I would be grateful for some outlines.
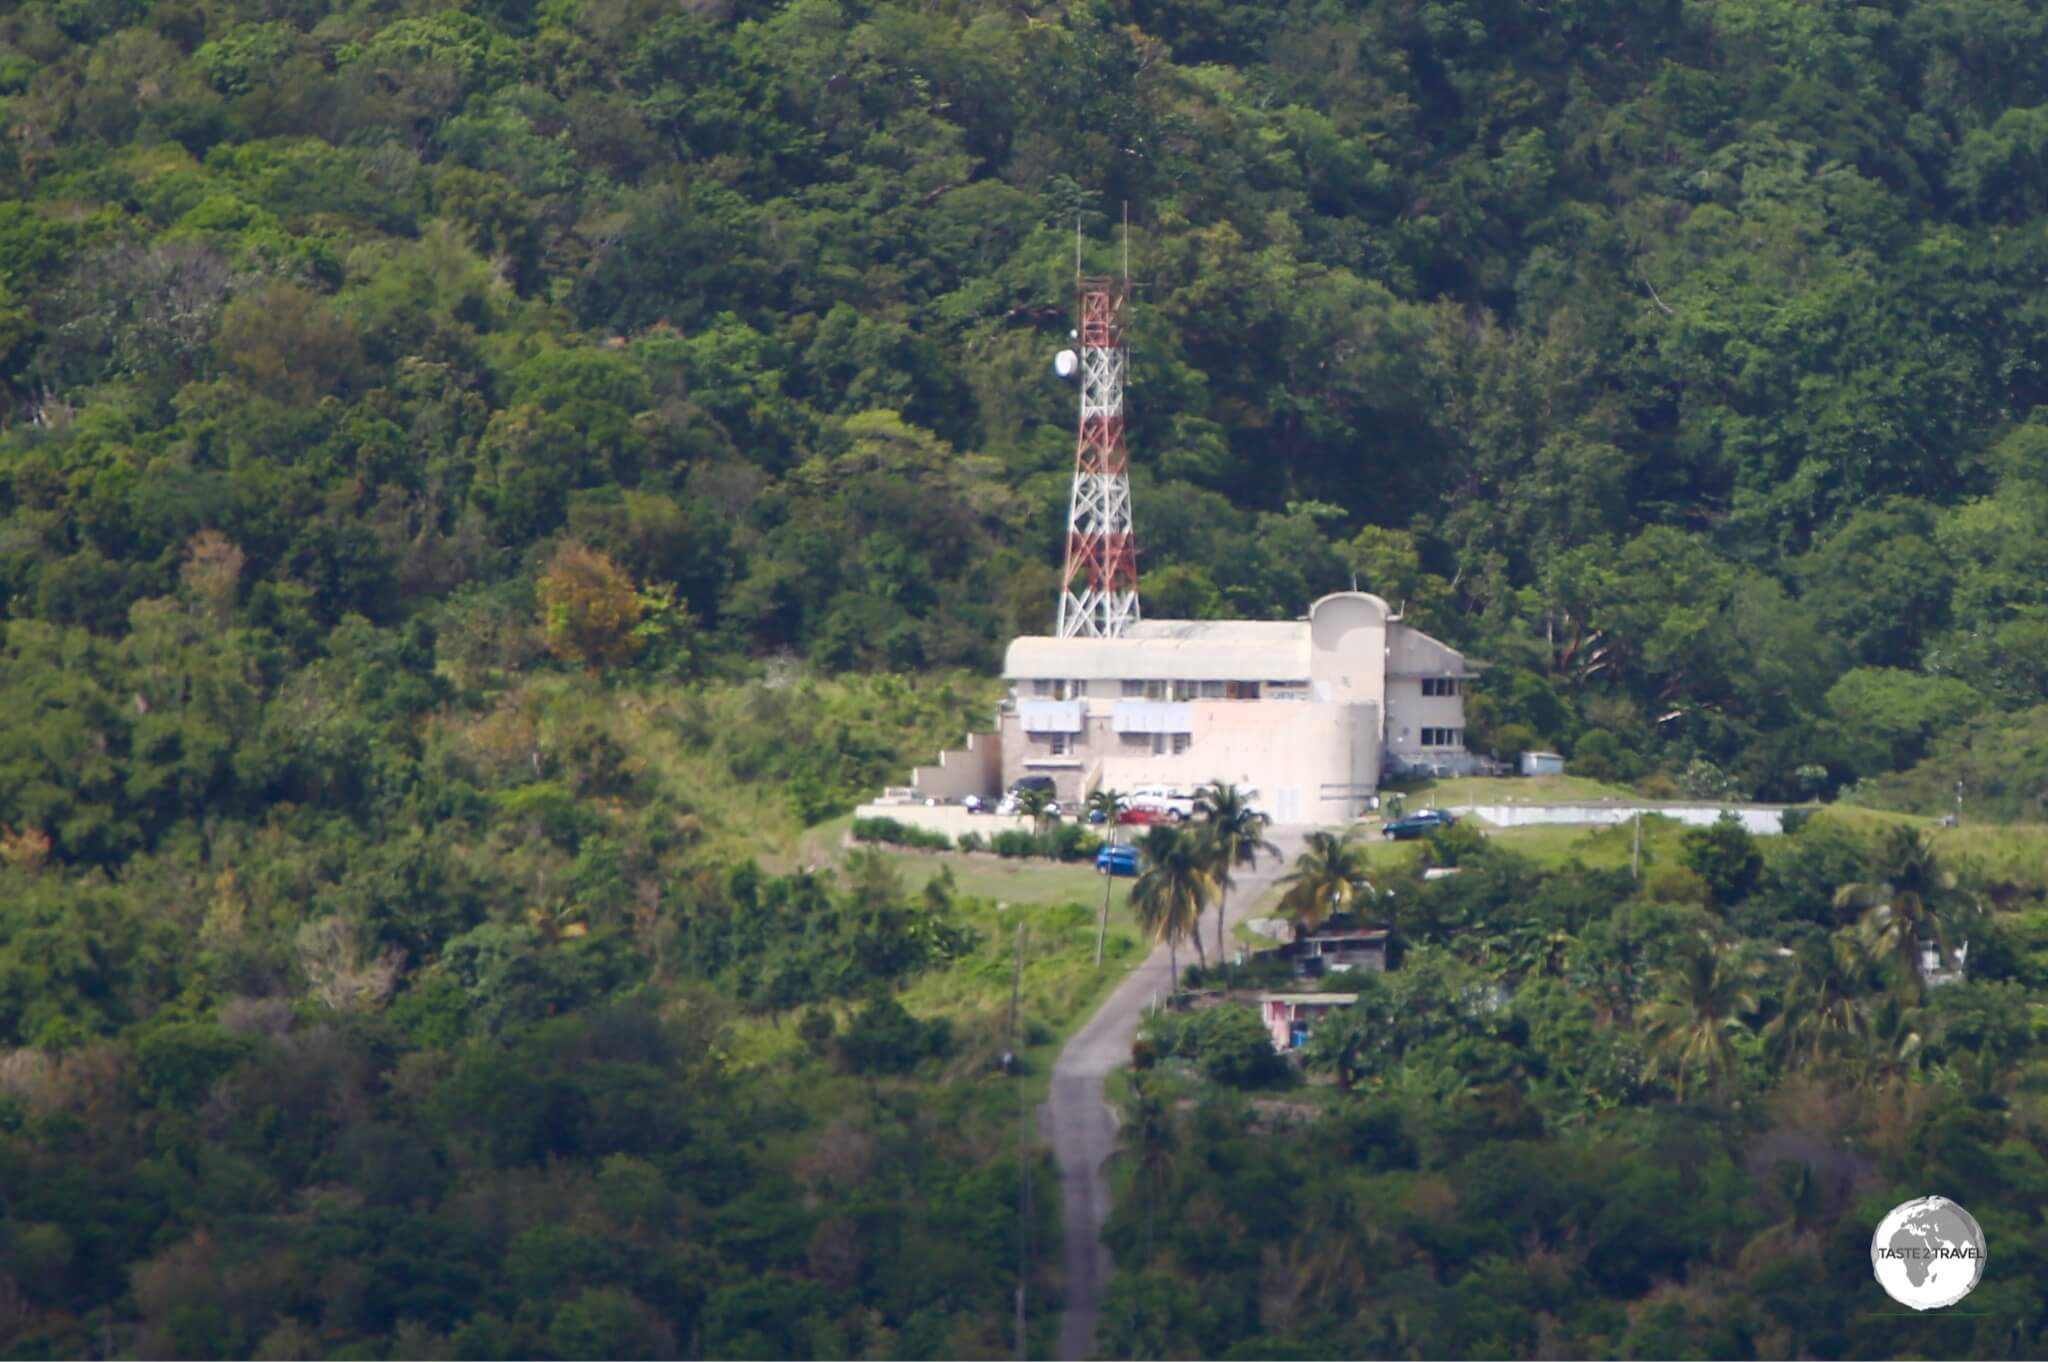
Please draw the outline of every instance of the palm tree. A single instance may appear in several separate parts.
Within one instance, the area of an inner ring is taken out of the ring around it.
[[[1867,996],[1878,988],[1874,962],[1860,933],[1842,930],[1830,938],[1807,940],[1798,947],[1780,1015],[1764,1027],[1763,1038],[1784,1060],[1818,1061],[1826,1052],[1853,1049],[1867,1037]]]
[[[1178,1137],[1171,1110],[1165,1100],[1151,1088],[1143,1072],[1132,1071],[1129,1083],[1130,1095],[1120,1127],[1119,1147],[1110,1156],[1111,1162],[1133,1163],[1134,1181],[1146,1207],[1146,1267],[1150,1266],[1155,1215],[1171,1188],[1175,1168]]]
[[[1263,834],[1271,819],[1253,808],[1236,787],[1219,779],[1197,792],[1196,811],[1206,817],[1205,830],[1219,888],[1216,930],[1219,964],[1225,959],[1225,929],[1227,898],[1233,884],[1230,872],[1239,867],[1255,869],[1260,853],[1271,853],[1277,861],[1282,854]]]
[[[1346,911],[1359,901],[1369,902],[1377,895],[1367,876],[1369,865],[1366,849],[1349,834],[1343,836],[1321,831],[1309,833],[1305,850],[1297,857],[1294,870],[1282,880],[1290,885],[1280,903],[1280,912],[1293,922],[1297,939],[1336,913]]]
[[[1154,940],[1164,940],[1169,946],[1174,991],[1179,989],[1177,950],[1180,941],[1191,938],[1206,969],[1206,958],[1199,935],[1200,916],[1218,888],[1199,836],[1168,825],[1151,826],[1139,847],[1144,868],[1130,892],[1130,902],[1142,929]]]
[[[1908,1006],[1896,991],[1878,1000],[1869,1017],[1867,1042],[1858,1076],[1858,1086],[1895,1094],[1904,1087],[1925,1061],[1919,1010]]]
[[[1045,789],[1029,788],[1017,792],[1017,812],[1032,819],[1034,836],[1042,842],[1044,837],[1048,811],[1054,801],[1053,795]]]
[[[1903,824],[1887,830],[1875,864],[1879,874],[1873,880],[1842,885],[1835,897],[1836,909],[1860,911],[1859,927],[1874,954],[1897,963],[1899,987],[1917,997],[1924,996],[1925,982],[1920,973],[1921,943],[1932,941],[1944,968],[1952,958],[1951,930],[1980,909],[1973,895],[1959,889],[1954,875],[1939,866],[1931,836]]]
[[[1107,842],[1116,846],[1120,816],[1128,807],[1128,801],[1122,793],[1111,789],[1099,788],[1087,795],[1086,808],[1091,814],[1100,813],[1107,831]],[[1098,934],[1095,952],[1095,965],[1098,971],[1101,967],[1114,874],[1104,873],[1104,899],[1098,926]]]
[[[1757,1010],[1756,967],[1736,946],[1718,944],[1703,933],[1681,964],[1667,976],[1663,996],[1646,1011],[1647,1031],[1654,1046],[1675,1063],[1678,1100],[1684,1101],[1687,1074],[1703,1067],[1712,1081],[1718,1081],[1734,1066],[1733,1036],[1746,1028],[1742,1017]]]

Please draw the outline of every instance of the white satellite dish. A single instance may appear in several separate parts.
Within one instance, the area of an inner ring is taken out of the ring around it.
[[[1054,359],[1055,372],[1061,379],[1072,378],[1078,367],[1078,356],[1074,350],[1064,349],[1057,353]]]

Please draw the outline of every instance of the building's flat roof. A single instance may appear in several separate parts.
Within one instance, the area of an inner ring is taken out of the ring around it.
[[[1010,678],[1174,680],[1306,681],[1310,676],[1310,641],[1307,622],[1191,621],[1147,621],[1134,626],[1132,632],[1115,639],[1021,636],[1010,642],[1003,673]]]
[[[1387,929],[1359,929],[1314,933],[1303,940],[1310,941],[1384,940],[1388,935]]]
[[[1011,641],[1003,673],[1008,678],[1171,680],[1307,681],[1311,676],[1312,623],[1308,616],[1286,621],[1147,619],[1133,622],[1119,638],[1024,636]],[[1461,674],[1466,668],[1457,650],[1401,624],[1399,616],[1385,613],[1389,654],[1383,664],[1391,674]],[[1353,597],[1375,603],[1380,611],[1387,612],[1386,602],[1363,593],[1337,593],[1314,603],[1311,614],[1329,601]]]
[[[1291,1004],[1354,1004],[1359,996],[1354,993],[1349,994],[1331,993],[1291,994],[1265,993],[1260,995],[1260,1002],[1277,1002]]]

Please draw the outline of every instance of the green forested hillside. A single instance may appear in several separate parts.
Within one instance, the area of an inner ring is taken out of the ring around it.
[[[1000,949],[965,926],[996,911],[865,868],[818,874],[798,837],[984,718],[1003,640],[1049,624],[1063,535],[1074,398],[1047,365],[1069,329],[1077,220],[1088,269],[1116,269],[1126,204],[1135,292],[1130,439],[1147,613],[1281,618],[1354,579],[1492,666],[1473,704],[1473,746],[1557,746],[1583,775],[1706,796],[1829,797],[1913,812],[2041,820],[2048,803],[2048,319],[2048,8],[2018,0],[1453,3],[645,3],[641,0],[40,0],[0,4],[0,1347],[16,1356],[961,1356],[1005,1353],[1019,1222],[1014,1113],[983,1087],[993,1012],[913,1018],[894,998],[920,976],[936,998],[999,994]],[[1644,1270],[1498,1289],[1514,1310],[1581,1323],[1456,1329],[1458,1295],[1374,1334],[1357,1314],[1383,1300],[1343,1267],[1296,1313],[1256,1311],[1258,1262],[1185,1253],[1214,1223],[1123,1235],[1121,1348],[1445,1352],[1882,1347],[1841,1323],[1762,1322],[1735,1342],[1642,1324],[1693,1283],[1755,1282],[1739,1241],[1785,1208],[1745,1124],[1779,1086],[1814,1082],[1869,1165],[1917,1195],[1926,1139],[1965,1124],[2016,1251],[2043,1200],[2031,1031],[1979,1025],[2038,1007],[2038,875],[1961,863],[1963,889],[2013,914],[1978,934],[1989,993],[1892,1006],[1859,974],[1854,1066],[1735,1055],[1709,1107],[1735,1212],[1705,1211]],[[1584,1039],[1656,1050],[1629,1008],[1540,1016],[1515,1065],[1446,1031],[1467,1087],[1389,1073],[1366,1118],[1438,1219],[1508,1215],[1466,1175],[1536,1120],[1565,1149],[1615,1105],[1614,1149],[1692,1149],[1685,1066],[1489,1126],[1475,1107]],[[1900,850],[1847,834],[1784,853],[1803,877],[1797,913],[1673,865],[1641,887],[1559,873],[1545,930],[1601,939],[1611,915],[1682,909],[1626,967],[1651,993],[1683,975],[1695,926],[1780,962],[1737,1028],[1748,1038],[1803,1005],[1780,951],[1852,926],[1831,891],[1878,877]],[[1497,1242],[1412,1247],[1442,1288],[1484,1296]],[[1252,1168],[1233,1134],[1206,1124],[1185,1145],[1221,1173]],[[731,1019],[799,1037],[757,1064],[727,1046]],[[1914,1336],[1920,1351],[2018,1352],[2040,1333],[1987,1330],[1967,1344]],[[1503,987],[1563,971],[1476,955]],[[1258,1177],[1310,1176],[1290,1145]]]
[[[565,534],[674,589],[673,619],[698,663],[791,648],[824,668],[986,667],[1006,634],[1046,623],[1070,456],[1071,396],[1046,370],[1068,320],[1075,221],[1106,268],[1129,203],[1138,294],[1131,420],[1147,603],[1153,613],[1284,615],[1352,576],[1502,666],[1479,738],[1509,725],[1633,775],[1709,761],[1742,791],[1790,798],[1910,764],[1965,716],[2020,711],[2043,696],[2048,628],[2033,545],[2048,522],[2048,439],[2030,422],[2044,380],[2041,12],[2022,3],[1405,5],[693,5],[271,6],[105,2],[16,5],[0,26],[8,147],[0,254],[8,614],[107,638],[128,634],[135,604],[174,595],[197,534],[226,539],[216,626],[255,629],[300,662],[350,613],[446,654],[521,592],[537,548]],[[2005,809],[2038,807],[2040,780],[2012,771],[1983,790]]]

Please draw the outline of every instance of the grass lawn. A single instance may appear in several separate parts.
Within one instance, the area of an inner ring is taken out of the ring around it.
[[[1642,798],[1626,786],[1612,785],[1584,777],[1567,775],[1535,777],[1469,777],[1428,780],[1391,787],[1387,793],[1399,793],[1404,797],[1408,810],[1473,803],[1523,802],[1563,802],[1600,799],[1634,800]]]
[[[1946,829],[1938,818],[1883,811],[1835,803],[1816,812],[1814,822],[1839,825],[1872,837],[1886,827],[1903,824],[1931,832],[1938,857],[1950,868],[2023,889],[2048,892],[2048,824],[2000,824],[1965,820],[1961,827]]]

